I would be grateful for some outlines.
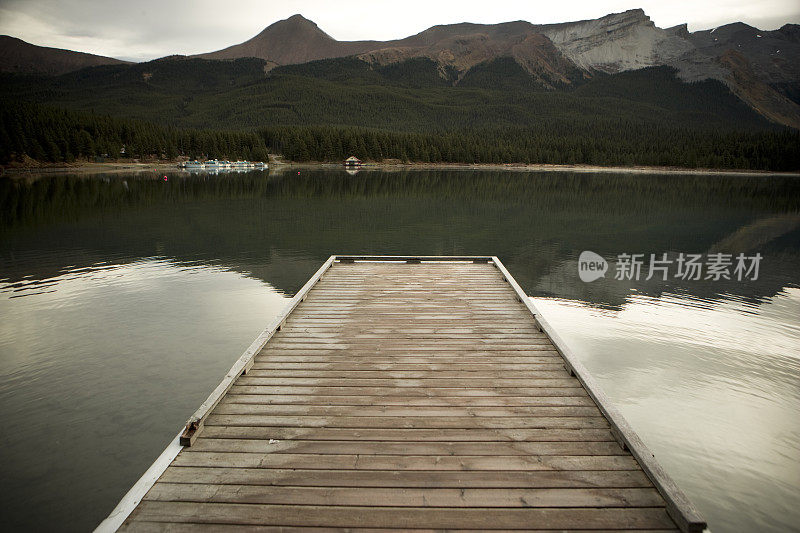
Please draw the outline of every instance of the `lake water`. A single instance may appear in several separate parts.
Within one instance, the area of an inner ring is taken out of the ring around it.
[[[800,181],[789,177],[594,174],[461,171],[361,172],[295,170],[286,174],[168,175],[33,176],[0,182],[0,499],[3,503],[0,529],[84,531],[98,524],[153,461],[255,337],[331,253],[497,255],[581,359],[674,479],[700,509],[714,532],[791,530],[800,524]],[[712,254],[721,252],[761,257],[758,279],[682,280],[673,276],[616,280],[614,267],[620,254]],[[589,249],[611,262],[606,277],[587,284],[578,278],[577,255]]]

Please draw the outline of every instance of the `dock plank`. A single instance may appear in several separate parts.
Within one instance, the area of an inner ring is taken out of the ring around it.
[[[562,428],[533,429],[501,428],[423,429],[340,428],[316,428],[237,426],[207,426],[204,430],[204,438],[221,438],[275,440],[285,439],[294,440],[306,440],[310,439],[323,440],[394,441],[403,439],[431,442],[445,441],[488,442],[492,443],[515,442],[561,442],[578,441],[582,442],[611,441],[617,443],[608,429],[580,428],[576,429]]]
[[[298,406],[303,405],[326,406],[417,406],[440,407],[490,407],[513,406],[594,406],[593,402],[587,395],[542,397],[520,396],[475,397],[461,396],[437,397],[382,396],[328,396],[305,394],[307,395],[283,395],[269,394],[269,389],[265,389],[266,394],[243,394],[239,387],[233,387],[221,404],[238,403],[269,405],[287,405]]]
[[[236,485],[160,483],[147,496],[147,500],[162,501],[228,503],[306,505],[414,507],[518,507],[522,508],[549,507],[661,507],[664,503],[654,488],[616,489],[574,488],[566,489],[480,489],[426,488],[422,489],[392,488],[374,488],[367,492],[359,488],[345,487],[266,487],[247,485]]]
[[[536,361],[527,363],[502,363],[486,361],[465,363],[461,362],[452,362],[445,364],[432,361],[424,363],[408,363],[396,361],[377,361],[371,360],[359,361],[351,359],[343,361],[311,361],[302,362],[256,359],[251,371],[259,370],[280,371],[296,370],[305,371],[317,370],[332,371],[397,371],[454,372],[499,371],[503,372],[514,371],[556,371],[564,370],[564,363],[557,360]]]
[[[506,429],[562,428],[569,429],[594,428],[605,428],[610,426],[603,416],[590,417],[532,417],[528,416],[510,417],[483,417],[467,416],[431,417],[424,416],[408,417],[350,416],[293,416],[234,414],[219,414],[213,413],[206,419],[206,426],[219,425],[230,426],[237,425],[287,427],[317,427],[439,429],[479,428]]]
[[[578,442],[574,441],[562,442],[520,442],[496,443],[490,447],[483,442],[413,441],[381,441],[343,440],[339,441],[327,440],[277,440],[267,441],[255,439],[222,439],[204,438],[191,447],[195,451],[246,453],[272,453],[356,455],[431,455],[441,456],[490,455],[519,455],[523,456],[542,455],[626,455],[625,451],[614,442]]]
[[[383,387],[343,386],[305,386],[299,385],[281,386],[250,384],[243,383],[232,388],[235,392],[251,394],[307,394],[330,395],[356,395],[376,397],[389,396],[430,397],[450,397],[454,396],[483,397],[521,396],[538,397],[565,396],[578,396],[584,394],[583,389],[576,385],[565,387],[503,387],[483,388],[443,387],[445,386],[420,388],[387,386]]]
[[[582,471],[578,470],[540,471],[434,471],[390,470],[348,470],[235,468],[205,467],[174,467],[167,469],[159,481],[167,483],[201,483],[219,485],[237,484],[242,485],[374,488],[375,487],[400,488],[491,488],[514,489],[541,488],[649,488],[653,485],[641,470]]]
[[[413,406],[360,406],[355,408],[351,406],[303,405],[282,405],[221,402],[214,413],[225,415],[311,416],[360,417],[436,417],[440,418],[463,417],[482,417],[499,418],[528,416],[541,418],[548,417],[600,417],[602,413],[594,406],[563,406],[503,407]]]
[[[179,523],[172,522],[168,523],[140,520],[125,526],[124,530],[129,532],[150,533],[156,532],[181,533],[200,531],[219,531],[221,527],[217,524]],[[254,533],[296,533],[331,532],[331,527],[303,527],[224,524],[224,531]],[[674,529],[655,529],[639,530],[599,529],[586,530],[572,529],[567,530],[563,529],[535,529],[539,533],[562,533],[574,531],[590,531],[594,533],[617,533],[624,531],[631,533],[673,533],[680,530]],[[397,528],[348,528],[344,530],[362,533],[375,533],[396,532]],[[441,533],[441,529],[415,528],[414,533]],[[480,533],[485,530],[467,529],[458,529],[465,533]],[[519,529],[509,530],[498,529],[492,531],[508,533],[520,531]]]
[[[338,506],[245,504],[225,503],[168,502],[146,500],[140,505],[137,515],[141,520],[188,523],[299,526],[346,528],[372,527],[409,529],[416,528],[453,529],[519,529],[520,525],[527,524],[546,529],[597,529],[606,528],[649,529],[674,527],[673,523],[663,508],[501,508],[461,508]]]
[[[549,470],[634,470],[640,467],[630,455],[618,456],[466,456],[366,455],[350,454],[297,454],[222,452],[202,452],[189,449],[180,453],[172,463],[177,466],[256,468],[296,468],[338,470],[447,470],[451,471],[502,470],[532,471]]]

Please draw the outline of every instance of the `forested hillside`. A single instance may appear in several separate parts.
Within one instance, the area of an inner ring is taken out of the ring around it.
[[[26,104],[0,107],[0,161],[4,163],[23,154],[41,161],[67,161],[98,156],[168,158],[179,156],[194,158],[212,157],[233,159],[266,160],[269,152],[297,161],[340,161],[353,153],[370,162],[391,159],[416,162],[593,164],[598,165],[656,165],[689,167],[794,170],[800,168],[800,132],[788,130],[745,132],[659,127],[612,118],[591,122],[542,121],[534,127],[476,128],[434,133],[398,132],[376,129],[338,126],[274,126],[245,131],[176,128],[138,121]]]
[[[262,136],[254,132],[182,129],[134,120],[114,118],[104,115],[70,111],[49,107],[23,103],[0,106],[0,162],[6,162],[23,154],[37,160],[50,162],[71,161],[80,158],[110,157],[115,158],[150,157],[171,159],[180,156],[201,157],[205,155],[212,156],[266,160],[268,155]]]
[[[569,90],[546,90],[536,85],[513,60],[499,59],[485,62],[459,78],[455,72],[441,71],[434,62],[423,58],[378,67],[355,58],[341,58],[275,68],[265,74],[263,60],[212,61],[199,59],[167,58],[145,64],[93,67],[54,78],[0,77],[0,94],[3,100],[0,134],[0,159],[6,161],[24,154],[37,160],[56,161],[107,154],[112,157],[202,157],[266,159],[268,151],[296,161],[339,161],[351,154],[372,162],[388,159],[425,162],[589,164],[608,165],[651,165],[786,170],[800,169],[798,131],[774,125],[746,106],[718,81],[683,84],[669,67],[657,67],[611,75],[599,74]]]
[[[178,58],[168,58],[143,64],[89,68],[54,78],[20,78],[6,75],[0,79],[0,89],[5,97],[148,121],[175,127],[246,129],[277,125],[352,126],[419,132],[441,131],[470,127],[532,126],[543,120],[579,121],[613,118],[642,123],[687,127],[764,128],[771,125],[716,80],[688,84],[679,81],[670,67],[655,67],[611,76],[599,74],[574,89],[555,91],[542,89],[511,59],[497,59],[477,66],[458,81],[454,72],[441,72],[434,62],[423,58],[379,67],[354,58],[338,58],[276,68],[265,74],[263,61],[254,58],[225,61]]]

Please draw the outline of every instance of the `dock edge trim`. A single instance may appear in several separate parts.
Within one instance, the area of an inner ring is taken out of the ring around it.
[[[566,363],[567,370],[579,380],[597,406],[610,423],[617,439],[629,450],[665,500],[667,512],[682,532],[687,533],[700,532],[707,528],[707,524],[692,503],[661,466],[647,447],[620,412],[613,404],[589,372],[556,331],[539,312],[499,259],[493,256],[492,261],[534,316],[540,328],[549,338]]]

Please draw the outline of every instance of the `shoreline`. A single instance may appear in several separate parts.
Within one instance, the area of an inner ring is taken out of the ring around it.
[[[381,170],[388,171],[423,170],[485,170],[523,172],[563,172],[596,173],[657,174],[702,175],[767,176],[774,175],[800,177],[800,171],[778,171],[739,169],[719,169],[646,166],[637,165],[627,166],[571,165],[553,164],[521,164],[515,163],[493,164],[445,163],[416,163],[380,162],[378,163],[364,163],[357,171]],[[112,173],[173,172],[178,171],[177,162],[158,162],[128,162],[84,163],[69,165],[35,166],[3,168],[0,176],[19,177],[35,174],[56,174],[75,173],[79,174]],[[297,169],[344,169],[342,163],[304,162],[287,162],[279,161],[269,163],[269,171]]]
[[[0,176],[18,177],[22,177],[29,174],[53,174],[76,173],[80,174],[137,172],[158,171],[158,172],[179,170],[177,167],[177,162],[125,163],[119,163],[113,162],[101,163],[85,162],[85,163],[66,165],[54,165],[18,167],[4,167]]]
[[[775,175],[800,177],[800,171],[779,171],[740,169],[708,169],[700,168],[696,169],[676,167],[652,167],[635,165],[631,166],[613,166],[544,164],[522,164],[514,163],[492,164],[444,163],[366,163],[356,170],[365,171],[373,169],[395,171],[410,170],[489,170],[523,172],[566,172],[589,173],[620,173],[643,174],[722,175],[755,176],[762,176]],[[334,168],[343,169],[342,164],[328,163],[277,163],[276,166],[299,168]]]

